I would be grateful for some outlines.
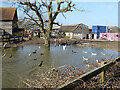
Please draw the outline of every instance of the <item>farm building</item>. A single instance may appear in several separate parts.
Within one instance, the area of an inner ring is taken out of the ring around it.
[[[89,32],[89,30],[88,26],[87,26],[83,24],[76,24],[72,25],[64,25],[60,27],[60,32],[66,33],[65,34],[65,35],[71,38],[76,38],[85,39],[89,38],[89,34],[88,36]]]
[[[120,41],[120,33],[100,33],[100,38],[103,39],[111,40]]]
[[[92,33],[97,34],[97,39],[99,39],[100,35],[100,33],[104,33],[109,32],[108,27],[107,26],[103,26],[95,25],[97,26],[92,26]]]
[[[60,30],[60,26],[53,26],[51,34],[51,37],[58,37],[56,36],[60,35],[59,28]]]
[[[110,28],[109,26],[110,32],[111,33],[120,33],[120,28],[116,26],[111,26]]]
[[[18,32],[18,27],[17,23],[18,19],[17,14],[17,10],[18,9],[14,8],[9,7],[11,8],[7,7],[0,7],[0,11],[2,11],[2,18],[0,18],[0,25],[2,25],[2,27],[0,28],[4,29],[7,34],[12,34]]]

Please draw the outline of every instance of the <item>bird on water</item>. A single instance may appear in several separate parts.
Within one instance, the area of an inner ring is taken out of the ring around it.
[[[43,63],[43,61],[41,61],[41,64],[40,62],[39,67],[41,67]]]

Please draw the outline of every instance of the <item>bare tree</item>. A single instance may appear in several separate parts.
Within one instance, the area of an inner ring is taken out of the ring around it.
[[[55,22],[55,20],[60,13],[64,16],[64,12],[65,13],[69,11],[73,11],[74,8],[75,10],[75,4],[72,4],[72,2],[67,0],[64,1],[64,2],[60,0],[61,1],[56,0],[58,1],[53,0],[55,1],[49,0],[50,1],[45,1],[41,0],[40,2],[36,2],[36,0],[34,2],[30,2],[30,0],[25,1],[27,2],[17,2],[17,4],[21,9],[22,7],[22,9],[27,16],[26,19],[32,20],[40,29],[43,35],[45,41],[45,45],[49,47],[50,45],[50,36],[52,28],[54,24],[59,25],[59,23]],[[46,23],[48,23],[48,28],[45,28]],[[49,16],[46,18],[44,18],[45,15]],[[34,14],[34,18],[33,15],[31,15],[31,13]]]

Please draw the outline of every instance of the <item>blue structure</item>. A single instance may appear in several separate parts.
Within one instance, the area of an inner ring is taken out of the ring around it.
[[[100,33],[106,33],[107,31],[107,26],[101,26],[95,25],[97,26],[92,26],[92,33],[93,33],[97,34],[97,39],[99,39],[100,35]]]

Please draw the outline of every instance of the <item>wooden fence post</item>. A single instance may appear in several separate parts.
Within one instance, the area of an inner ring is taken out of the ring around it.
[[[103,83],[105,79],[105,75],[106,71],[105,70],[101,72],[100,75],[100,83]],[[101,62],[101,66],[105,64],[105,62]]]

